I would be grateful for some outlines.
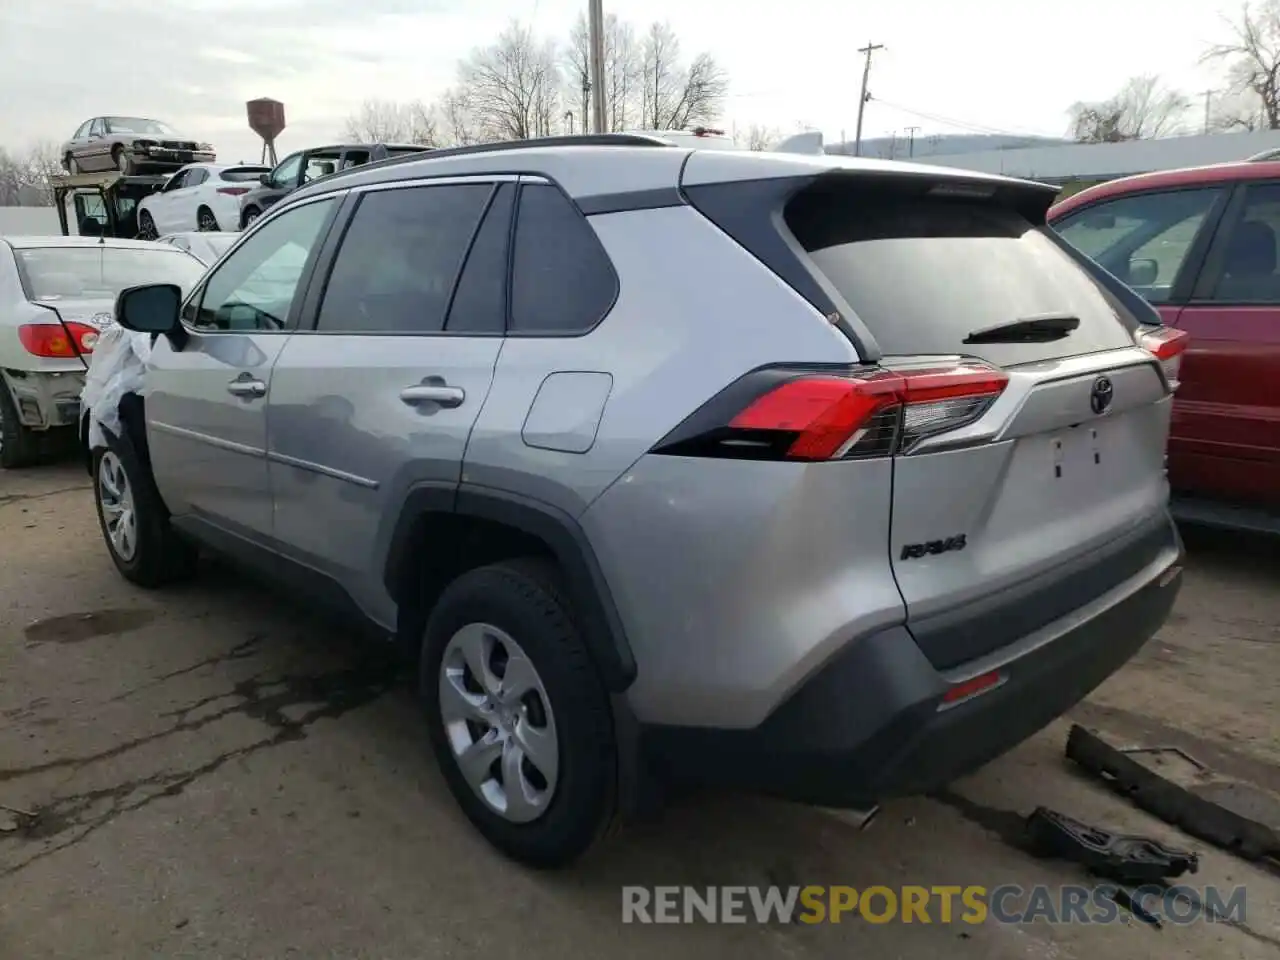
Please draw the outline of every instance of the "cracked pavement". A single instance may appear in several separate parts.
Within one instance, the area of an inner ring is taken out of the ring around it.
[[[1061,722],[939,797],[893,803],[864,831],[847,815],[752,799],[708,795],[681,801],[658,822],[631,827],[573,872],[536,875],[503,861],[465,824],[434,767],[403,667],[375,645],[277,593],[272,584],[209,564],[195,583],[155,594],[121,581],[101,544],[86,476],[72,463],[0,475],[0,617],[0,956],[18,958],[285,958],[558,957],[566,954],[709,959],[723,957],[1074,958],[1280,957],[1280,876],[1191,840],[1072,772],[1061,757],[1067,726]],[[1086,882],[1073,865],[1031,861],[1002,838],[1038,803],[1117,831],[1143,833],[1204,854],[1193,883],[1247,886],[1247,922],[1153,929],[1131,920],[1107,926],[869,924],[855,919],[828,926],[625,926],[619,921],[622,884],[1057,884]],[[1072,715],[1118,742],[1179,745],[1216,770],[1262,791],[1280,792],[1280,563],[1273,545],[1205,534],[1192,538],[1189,576],[1174,617],[1159,637]]]

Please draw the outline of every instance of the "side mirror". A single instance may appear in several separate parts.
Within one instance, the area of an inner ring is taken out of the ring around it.
[[[270,181],[270,173],[263,173],[259,175],[259,182],[265,185],[269,185]]]
[[[1159,273],[1159,266],[1156,260],[1149,259],[1134,259],[1129,261],[1128,268],[1128,283],[1132,286],[1150,286],[1156,283]]]
[[[179,313],[182,300],[181,288],[173,284],[150,284],[125,288],[117,295],[114,312],[116,320],[123,328],[136,332],[160,334],[170,334],[180,327]]]

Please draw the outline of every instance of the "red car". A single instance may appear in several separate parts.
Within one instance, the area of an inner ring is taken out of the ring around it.
[[[1139,175],[1098,185],[1061,201],[1049,211],[1049,222],[1066,240],[1146,298],[1169,324],[1190,334],[1189,347],[1182,357],[1168,455],[1175,514],[1184,519],[1220,526],[1280,533],[1280,270],[1277,263],[1280,228],[1280,161],[1235,163]]]

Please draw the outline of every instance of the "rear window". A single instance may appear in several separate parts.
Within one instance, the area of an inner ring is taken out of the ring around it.
[[[220,172],[220,179],[230,182],[255,182],[259,180],[262,174],[270,173],[270,168],[263,166],[247,166],[226,169]]]
[[[963,354],[980,357],[1002,366],[1132,346],[1133,317],[1064,251],[1047,227],[1034,225],[1015,209],[983,200],[919,196],[894,196],[891,189],[848,189],[811,192],[799,196],[787,207],[787,223],[815,265],[869,329],[886,355]],[[969,334],[1025,319],[1063,315],[1079,318],[1078,327],[1060,339],[1044,342],[965,344]]]
[[[94,245],[83,247],[42,247],[15,249],[15,257],[24,292],[30,300],[44,302],[80,298],[113,298],[122,290],[131,286],[156,283],[176,284],[186,294],[203,275],[204,267],[197,259],[175,248],[128,249]]]

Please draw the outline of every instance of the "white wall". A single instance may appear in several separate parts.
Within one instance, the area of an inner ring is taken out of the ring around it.
[[[1264,150],[1280,149],[1280,130],[1180,137],[1101,144],[1081,144],[988,151],[917,158],[919,162],[1031,179],[1061,180],[1075,178],[1110,177],[1244,160]]]
[[[61,235],[61,230],[56,209],[52,207],[10,207],[0,206],[0,236],[9,235],[19,236],[28,235]]]

